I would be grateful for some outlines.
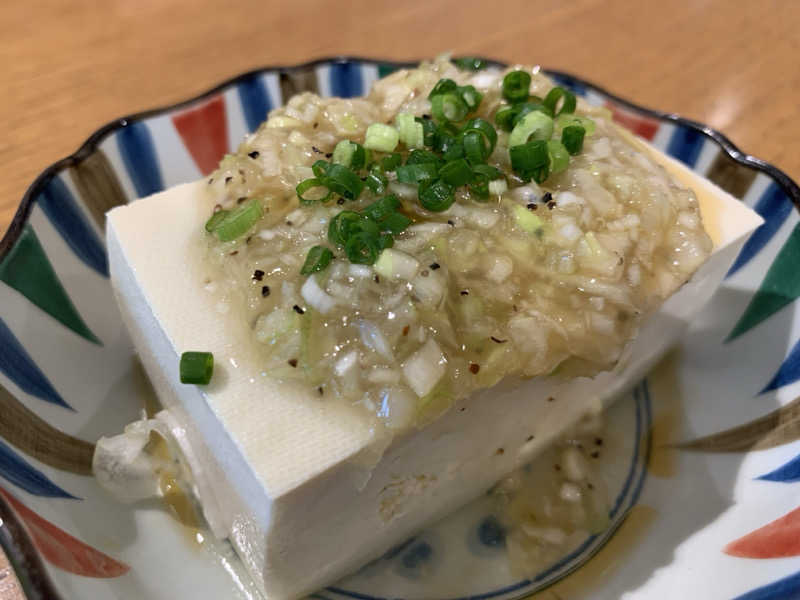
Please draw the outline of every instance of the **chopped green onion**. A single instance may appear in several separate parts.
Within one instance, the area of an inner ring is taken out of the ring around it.
[[[483,96],[483,94],[477,91],[475,87],[471,85],[464,86],[459,86],[457,89],[458,93],[470,112],[475,111],[481,103]]]
[[[332,158],[332,162],[357,170],[362,169],[366,164],[368,160],[368,153],[362,145],[348,140],[342,140],[337,145],[334,150]]]
[[[465,159],[461,158],[449,162],[442,167],[439,173],[440,178],[446,183],[454,187],[458,187],[469,183],[473,178],[473,172],[468,162]]]
[[[431,163],[438,165],[443,161],[434,153],[430,151],[422,149],[415,149],[410,152],[406,161],[407,165]]]
[[[388,155],[381,158],[381,166],[385,172],[394,171],[402,162],[402,156],[398,153],[392,153]]]
[[[489,185],[492,180],[502,177],[502,172],[495,167],[485,164],[478,164],[473,166],[474,180],[470,185],[470,192],[476,196],[479,200],[488,200],[490,192]]]
[[[513,121],[518,111],[515,107],[509,106],[502,108],[495,113],[495,121],[500,128],[505,131],[511,131],[513,127]]]
[[[394,239],[391,234],[385,233],[379,236],[378,241],[378,247],[381,251],[387,248],[393,247],[394,243]]]
[[[260,201],[256,199],[252,199],[226,214],[216,225],[214,232],[222,242],[226,242],[231,241],[239,237],[248,231],[263,215],[263,208]]]
[[[488,66],[485,60],[473,57],[462,57],[464,58],[459,58],[452,61],[455,66],[462,70],[475,71],[482,70]]]
[[[431,98],[431,108],[433,117],[438,121],[442,122],[451,121],[460,121],[466,116],[469,110],[467,105],[462,98],[455,93],[438,94]]]
[[[546,179],[549,174],[550,159],[546,142],[542,140],[535,140],[524,144],[512,146],[509,151],[513,170],[526,181],[532,179],[538,183],[542,183]]]
[[[524,231],[528,233],[534,233],[539,230],[540,230],[543,224],[541,218],[523,206],[516,203],[513,207],[513,215],[518,226]]]
[[[296,192],[301,204],[310,204],[316,201],[324,202],[328,200],[332,194],[332,192],[326,188],[320,179],[316,178],[311,178],[303,181],[296,186]],[[310,198],[305,196],[305,193],[314,188],[323,188],[328,192],[318,198]]]
[[[536,140],[548,140],[552,135],[554,127],[553,119],[541,112],[535,111],[529,113],[516,124],[509,137],[509,147],[513,147],[525,143],[532,137]]]
[[[366,232],[377,237],[380,231],[378,225],[370,218],[354,211],[345,210],[341,212],[330,221],[328,229],[328,238],[331,243],[340,246],[345,246],[347,240],[355,234],[361,232]]]
[[[365,207],[361,212],[379,224],[383,219],[397,211],[400,206],[400,200],[394,195],[388,195],[380,199],[379,199]]]
[[[392,234],[398,234],[405,230],[412,222],[410,218],[403,214],[398,212],[395,212],[383,218],[379,223],[381,230],[390,232]]]
[[[465,156],[473,165],[485,162],[489,155],[488,145],[483,135],[475,130],[463,134],[462,141]]]
[[[388,180],[378,165],[374,165],[370,170],[365,180],[366,185],[374,194],[379,195],[384,193],[387,185],[388,185]]]
[[[209,352],[199,352],[189,351],[182,353],[179,365],[179,375],[181,383],[188,384],[193,384],[206,385],[210,382],[213,372],[214,363],[213,354]]]
[[[575,125],[571,125],[564,128],[562,132],[562,142],[569,154],[576,155],[581,151],[586,131],[582,126]]]
[[[435,122],[430,119],[425,119],[417,116],[414,120],[423,127],[423,138],[425,146],[431,147],[435,146],[438,130]]]
[[[458,86],[455,81],[445,78],[441,78],[435,85],[432,89],[428,96],[428,99],[432,99],[434,97],[438,95],[455,92],[457,90]]]
[[[497,140],[497,133],[494,127],[487,121],[481,118],[474,118],[466,123],[462,131],[463,133],[478,132],[482,134],[488,143],[489,149],[489,155],[494,150]]]
[[[531,81],[531,75],[524,71],[511,71],[503,78],[502,89],[503,97],[512,103],[523,101],[528,98]]]
[[[448,184],[440,180],[433,181],[427,180],[420,185],[418,196],[420,204],[426,209],[433,212],[441,212],[448,209],[453,203],[455,199],[453,188]]]
[[[330,263],[333,257],[332,251],[326,247],[317,245],[311,248],[308,253],[300,272],[303,275],[309,275],[315,272],[324,270]]]
[[[529,113],[536,111],[541,112],[552,118],[554,113],[547,107],[540,103],[532,102],[525,102],[519,104],[514,107],[516,110],[512,123],[512,128]]]
[[[555,116],[568,113],[574,113],[576,106],[576,98],[573,93],[560,86],[556,86],[550,90],[543,101],[544,106],[548,107]],[[563,97],[563,102],[560,109],[556,110],[559,102]]]
[[[557,140],[548,140],[547,142],[550,165],[551,172],[555,174],[566,170],[569,163],[569,154],[563,143]]]
[[[586,135],[590,136],[594,133],[596,126],[595,122],[591,118],[570,114],[561,114],[556,119],[556,124],[562,129],[572,125],[582,126],[586,131]]]
[[[420,148],[424,146],[424,129],[421,123],[416,122],[414,115],[410,113],[400,113],[396,116],[395,123],[396,127],[399,133],[399,140],[404,143],[407,148]]]
[[[372,123],[367,129],[365,137],[364,147],[373,150],[385,152],[392,152],[396,147],[399,141],[399,134],[398,130],[391,126],[380,123]]]
[[[446,135],[446,137],[442,139],[441,149],[442,147],[442,159],[447,162],[464,157],[465,152],[463,143],[457,139]]]
[[[350,236],[345,245],[345,252],[351,262],[357,264],[366,264],[371,265],[376,261],[380,251],[380,240],[379,235],[362,231]]]
[[[341,165],[336,164],[332,164],[328,170],[327,177],[322,181],[331,191],[349,199],[357,199],[364,187],[364,182],[350,169]]]
[[[504,175],[501,170],[493,166],[485,164],[481,164],[473,166],[473,171],[477,174],[484,176],[487,180],[491,180],[500,178]]]
[[[401,166],[396,169],[397,176],[397,180],[402,183],[415,184],[427,179],[432,179],[436,177],[438,170],[437,164],[433,163],[423,163],[419,164],[408,164]]]
[[[214,231],[219,224],[225,217],[230,211],[224,210],[219,210],[210,217],[205,224],[205,230],[210,233]]]

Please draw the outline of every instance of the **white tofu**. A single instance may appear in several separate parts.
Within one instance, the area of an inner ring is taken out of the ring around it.
[[[416,530],[483,493],[502,476],[528,460],[586,412],[598,410],[639,379],[680,335],[687,323],[715,291],[747,237],[762,220],[734,198],[665,156],[660,162],[697,192],[707,229],[715,244],[715,252],[695,276],[647,320],[626,358],[614,372],[563,382],[540,377],[518,385],[506,382],[468,398],[424,428],[394,440],[382,455],[367,419],[355,410],[319,398],[298,386],[276,382],[265,376],[254,358],[252,335],[229,315],[220,315],[202,286],[206,275],[200,246],[203,224],[212,208],[203,191],[204,182],[186,184],[111,211],[108,216],[108,246],[112,280],[124,320],[161,401],[184,430],[183,445],[207,519],[216,535],[229,538],[268,599],[298,598],[344,576],[413,534]],[[213,351],[217,365],[211,386],[203,387],[179,384],[178,368],[180,353],[189,350]]]

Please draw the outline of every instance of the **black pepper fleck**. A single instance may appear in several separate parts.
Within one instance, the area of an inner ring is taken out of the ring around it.
[[[469,295],[469,291],[467,290],[461,290],[460,293],[461,296],[465,296]]]
[[[289,220],[287,220],[286,223],[286,225],[291,227],[292,225],[293,227],[293,222]]]
[[[551,201],[552,199],[552,193],[550,192],[545,192],[542,197],[541,200],[542,203],[547,203]]]
[[[603,439],[599,437],[597,437],[596,439],[595,437],[594,443],[598,446],[602,446],[603,444]]]
[[[334,155],[331,153],[326,153],[325,156],[326,158],[330,158]]]
[[[555,464],[554,467],[555,470],[557,471],[561,471],[561,466],[559,464]]]
[[[293,309],[296,313],[301,314],[301,315],[305,313],[305,310],[298,305],[294,305],[293,308]]]
[[[451,220],[449,220],[448,219],[447,224],[451,226],[455,226],[455,223]]]
[[[550,202],[548,202],[547,205],[548,209],[552,210],[556,207],[556,203],[552,201]]]
[[[260,155],[261,154],[257,151],[253,151],[247,154],[251,159],[255,159],[259,157]]]
[[[209,179],[208,182],[209,185],[213,183],[214,180],[213,177]]]
[[[237,199],[237,204],[241,204],[247,200],[247,198],[245,197],[240,197],[238,198]]]
[[[235,250],[231,252],[230,251],[229,255],[232,256],[238,255],[239,251],[237,250]]]
[[[337,204],[339,205],[343,205],[345,203],[345,199],[342,197],[341,197],[337,200]]]
[[[534,203],[528,203],[526,207],[529,210],[533,211],[537,210],[537,205]]]
[[[547,400],[549,402],[554,402],[555,400],[555,398],[551,396],[552,397],[548,397]]]
[[[376,274],[373,279],[374,279],[374,282],[379,284],[380,282],[380,278],[378,274]]]
[[[533,440],[534,439],[534,435],[529,435],[526,439],[527,442],[529,442]]]
[[[436,262],[434,262],[429,265],[429,266],[431,270],[436,270],[440,268],[440,265]]]
[[[599,451],[594,451],[590,453],[590,455],[591,457],[596,459],[599,458],[600,454]]]
[[[224,181],[226,185],[232,181],[233,177],[231,176],[227,176]]]
[[[324,154],[324,152],[320,150],[320,149],[315,146],[312,146],[312,151],[319,154]]]
[[[265,286],[267,285],[263,286],[262,285],[261,292],[262,297],[268,297],[270,294],[270,290],[269,286]]]
[[[253,280],[257,281],[261,281],[266,273],[264,271],[260,269],[256,269],[253,274],[252,276]]]
[[[251,235],[252,236],[248,236],[245,241],[246,244],[250,244],[253,236]]]
[[[288,364],[294,368],[296,368],[298,364],[298,360],[295,358],[293,358],[288,360]]]
[[[501,447],[496,450],[496,454],[499,455],[503,455],[504,453],[504,448]]]
[[[317,389],[318,392],[321,397],[324,393],[324,390],[322,386],[319,386]]]
[[[474,374],[478,373],[480,369],[480,365],[476,363],[470,363],[469,368],[470,372]]]
[[[593,490],[594,489],[594,485],[591,483],[587,483],[587,487],[589,490]]]
[[[500,344],[505,343],[509,340],[506,340],[500,339],[494,336],[490,336],[490,339],[496,343]]]
[[[423,269],[420,273],[420,275],[424,277],[428,277],[429,276],[429,272],[427,269]]]
[[[316,122],[313,124],[313,128],[315,129],[318,128],[319,124],[320,123]]]
[[[407,336],[409,332],[411,326],[407,325],[403,327],[402,334],[403,336]]]
[[[422,118],[426,120],[430,120],[432,118],[431,115],[427,114],[423,114],[422,117]]]

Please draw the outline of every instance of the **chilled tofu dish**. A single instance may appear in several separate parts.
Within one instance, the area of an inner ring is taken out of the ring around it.
[[[711,296],[759,218],[732,197],[615,124],[607,110],[587,104],[534,68],[465,70],[443,58],[383,77],[364,98],[325,98],[306,92],[288,100],[206,179],[167,190],[108,213],[110,270],[121,313],[165,410],[98,444],[94,469],[104,486],[132,500],[158,492],[149,479],[158,462],[147,458],[146,433],[159,432],[181,465],[187,493],[195,496],[214,535],[231,541],[267,599],[296,599],[342,577],[483,492],[544,449],[587,414],[595,414],[646,372]]]

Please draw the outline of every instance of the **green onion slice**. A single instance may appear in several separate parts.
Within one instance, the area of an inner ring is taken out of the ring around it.
[[[383,157],[382,156],[380,163],[383,170],[387,172],[395,170],[402,162],[402,156],[398,153],[392,153],[388,155]]]
[[[259,199],[251,199],[225,215],[216,225],[214,232],[222,242],[226,242],[231,241],[239,237],[248,231],[263,215],[263,208]]]
[[[535,111],[541,112],[552,118],[554,113],[546,106],[541,103],[533,102],[524,102],[515,106],[516,112],[514,116],[512,124],[515,125],[528,114]]]
[[[205,230],[210,233],[214,231],[222,220],[223,220],[230,211],[224,210],[219,210],[210,217],[205,224]]]
[[[328,238],[331,243],[340,246],[344,246],[347,240],[353,233],[361,230],[361,222],[365,217],[354,211],[345,210],[333,217],[329,223],[328,232]]]
[[[576,98],[573,93],[560,86],[556,86],[550,90],[543,101],[544,106],[548,107],[552,112],[556,116],[563,114],[575,113],[576,105]],[[560,109],[556,110],[559,103],[563,99]]]
[[[489,155],[489,150],[487,142],[482,134],[474,130],[464,134],[462,138],[462,142],[464,150],[464,155],[471,164],[479,164],[485,162]]]
[[[345,252],[351,262],[357,264],[374,264],[380,251],[380,238],[377,234],[361,231],[350,236],[345,245]]]
[[[471,85],[467,85],[465,86],[458,86],[457,91],[463,101],[466,105],[469,112],[474,112],[480,104],[483,98],[483,94],[477,91],[475,87]]]
[[[474,179],[469,188],[471,193],[479,200],[487,200],[489,197],[489,185],[491,181],[501,178],[503,176],[501,171],[495,167],[485,164],[481,164],[473,166]]]
[[[512,169],[526,181],[532,179],[538,183],[542,183],[549,175],[550,161],[548,149],[546,141],[542,140],[536,140],[511,147],[509,151],[512,165]]]
[[[453,187],[446,183],[440,180],[436,180],[432,181],[428,180],[421,184],[418,192],[420,204],[426,209],[433,212],[441,212],[448,209],[453,203],[455,199]]]
[[[439,172],[441,180],[454,187],[465,185],[473,180],[473,172],[468,162],[463,157],[449,162],[443,166]]]
[[[296,186],[296,192],[301,204],[307,205],[317,201],[321,202],[325,202],[330,199],[332,192],[324,185],[320,179],[316,178],[311,178],[303,181]],[[316,188],[321,188],[327,191],[326,193],[317,198],[306,197],[306,192]]]
[[[473,131],[481,133],[485,138],[488,143],[489,149],[489,155],[494,150],[497,140],[497,133],[494,127],[487,121],[479,117],[472,119],[466,123],[462,131],[464,133],[472,132]]]
[[[595,132],[596,126],[595,122],[591,118],[571,114],[567,115],[563,114],[556,117],[556,124],[562,129],[572,125],[580,126],[584,128],[587,136],[591,136]]]
[[[373,123],[367,128],[365,136],[364,147],[373,150],[384,152],[393,152],[399,141],[400,135],[397,129],[389,125],[381,123]]]
[[[394,239],[391,234],[387,233],[379,235],[378,242],[378,247],[381,251],[387,248],[391,248],[394,244]]]
[[[399,140],[408,148],[420,148],[424,146],[424,129],[422,124],[417,122],[414,116],[410,113],[400,113],[396,116],[395,123],[396,127],[399,133]]]
[[[432,179],[437,176],[438,168],[436,163],[422,163],[420,164],[408,164],[401,166],[396,169],[397,176],[397,180],[402,183],[415,184],[427,179]]]
[[[209,352],[204,352],[188,351],[181,354],[179,366],[179,375],[181,383],[188,384],[193,384],[206,385],[210,382],[213,372],[214,363],[213,354]]]
[[[548,151],[550,162],[550,169],[553,174],[565,171],[567,169],[569,162],[569,154],[563,143],[557,140],[548,140],[547,143]]]
[[[415,149],[410,152],[406,161],[407,165],[421,164],[430,163],[438,165],[442,162],[441,158],[434,153],[430,151],[422,149]]]
[[[388,216],[396,212],[400,206],[400,202],[398,198],[392,194],[379,199],[365,207],[362,211],[362,213],[378,223]]]
[[[455,66],[462,70],[475,71],[482,70],[488,66],[485,60],[473,57],[462,57],[464,58],[459,58],[452,61]]]
[[[431,108],[433,117],[438,121],[442,122],[453,121],[461,121],[467,114],[469,110],[467,105],[461,97],[454,92],[436,95],[431,98]]]
[[[403,213],[395,212],[383,218],[379,223],[381,230],[389,232],[392,234],[398,234],[405,230],[413,221]]]
[[[531,75],[524,71],[511,71],[503,78],[502,89],[503,97],[512,103],[524,101],[528,98],[531,81]]]
[[[365,180],[365,184],[374,194],[379,195],[384,193],[388,184],[388,180],[378,165],[376,165],[371,168]]]
[[[554,127],[553,119],[538,110],[527,114],[516,124],[509,137],[509,147],[513,147],[525,143],[532,137],[536,140],[547,140],[552,136]]]
[[[332,251],[326,247],[317,245],[311,248],[308,253],[300,272],[303,275],[309,275],[315,272],[324,270],[330,263],[333,257]]]
[[[421,125],[423,129],[423,141],[425,146],[432,147],[436,144],[436,139],[438,131],[437,127],[434,121],[416,116],[415,121]]]
[[[586,131],[583,127],[576,125],[571,125],[564,128],[562,132],[562,142],[569,154],[576,155],[581,151]]]
[[[350,169],[340,164],[329,163],[323,160],[317,160],[312,167],[312,171],[318,180],[320,184],[326,187],[332,192],[340,195],[348,199],[356,199],[360,194],[364,186],[364,182]]]
[[[455,81],[445,78],[441,78],[435,85],[432,89],[428,96],[428,99],[432,99],[434,97],[438,95],[450,93],[454,92],[459,88]]]

